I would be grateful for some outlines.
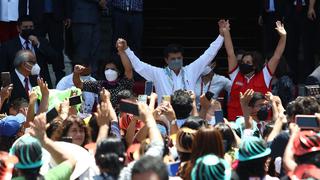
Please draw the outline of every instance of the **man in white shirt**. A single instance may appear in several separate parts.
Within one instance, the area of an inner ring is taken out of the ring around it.
[[[211,43],[209,47],[200,57],[190,64],[183,67],[183,48],[178,45],[172,44],[167,47],[164,52],[165,57],[163,58],[168,66],[164,68],[155,67],[141,61],[127,45],[126,41],[122,39],[118,39],[117,44],[118,48],[120,46],[122,50],[124,50],[127,55],[128,56],[135,71],[148,81],[152,81],[154,84],[156,92],[158,95],[158,102],[160,103],[163,95],[171,95],[175,91],[181,89],[190,90],[194,91],[195,89],[196,82],[206,66],[212,61],[221,47],[223,43],[224,39],[222,35],[219,35],[215,41]],[[219,27],[219,30],[223,27]]]
[[[98,95],[94,93],[90,92],[83,91],[82,94],[83,100],[82,109],[83,113],[91,113],[94,106],[98,101]],[[57,90],[65,90],[72,87],[76,87],[75,86],[73,82],[73,73],[70,74],[62,78],[58,83],[56,87]],[[87,68],[80,74],[80,79],[83,81],[96,81],[96,79],[91,76],[91,70],[88,65],[82,65]]]
[[[17,28],[16,28],[18,16],[18,8],[19,0],[1,0],[0,3],[0,44],[8,40],[17,36],[18,34]]]

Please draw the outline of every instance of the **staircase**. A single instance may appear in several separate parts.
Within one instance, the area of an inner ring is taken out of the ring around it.
[[[254,50],[260,50],[260,30],[257,24],[258,10],[258,0],[253,0],[237,1],[231,0],[217,1],[207,1],[203,0],[193,1],[171,0],[155,0],[151,1],[144,1],[144,35],[143,39],[142,60],[156,66],[162,67],[165,66],[163,55],[163,50],[169,43],[179,43],[185,48],[184,59],[184,65],[188,64],[201,55],[208,47],[211,42],[219,35],[217,22],[221,18],[225,18],[230,20],[231,28],[231,32],[235,49]],[[227,62],[224,47],[222,47],[215,59],[218,65],[218,69],[221,73],[226,75],[227,71]],[[237,10],[232,12],[231,8]],[[211,4],[215,4],[213,7]]]

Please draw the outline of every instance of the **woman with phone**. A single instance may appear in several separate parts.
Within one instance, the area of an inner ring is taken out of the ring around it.
[[[117,95],[120,91],[125,90],[132,90],[133,84],[134,86],[133,73],[132,66],[130,62],[127,58],[128,58],[124,51],[119,51],[118,54],[120,55],[114,55],[105,63],[104,70],[105,80],[89,81],[81,81],[80,76],[81,72],[86,68],[80,65],[75,65],[74,70],[73,81],[76,87],[81,89],[84,91],[93,92],[97,94],[100,92],[103,87],[109,91],[111,95],[111,101],[114,108],[115,108],[119,101],[118,100]],[[121,69],[122,69],[121,65],[116,62],[120,62],[120,58],[124,69],[123,75]]]

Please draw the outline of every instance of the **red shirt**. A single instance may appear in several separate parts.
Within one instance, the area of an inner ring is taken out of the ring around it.
[[[249,79],[242,74],[239,70],[239,69],[238,65],[236,68],[229,73],[232,83],[230,94],[230,96],[227,108],[228,108],[228,120],[234,121],[235,120],[237,116],[239,116],[243,115],[240,103],[240,92],[244,93],[247,89],[252,89],[255,91],[260,92],[264,94],[269,91],[271,91],[270,87],[270,83],[272,78],[272,75],[267,65],[262,70],[255,74]]]

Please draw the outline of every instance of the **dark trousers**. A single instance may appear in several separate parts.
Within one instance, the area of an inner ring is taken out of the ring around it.
[[[307,9],[308,8],[304,7],[301,12],[292,11],[286,21],[287,37],[286,49],[285,51],[286,59],[291,70],[291,75],[295,83],[300,83],[304,82],[307,76],[315,69],[314,54],[314,50],[313,41],[315,37],[315,32],[316,28],[315,23],[307,18]],[[301,48],[301,53],[299,52]]]
[[[98,63],[99,53],[98,55],[101,39],[101,33],[100,24],[77,23],[73,23],[72,26],[73,51],[74,56],[73,54],[72,64],[84,64],[89,65],[91,66],[92,74],[93,77],[97,77],[98,73],[98,68],[97,61]]]
[[[115,44],[118,38],[122,38],[126,40],[131,50],[132,50],[139,56],[141,50],[143,31],[143,16],[142,12],[127,12],[116,9],[114,9],[112,13],[113,34],[112,39],[112,50],[113,52],[117,52],[116,47],[115,49]]]
[[[65,76],[64,67],[65,69],[64,62],[63,50],[64,48],[64,40],[63,36],[64,32],[64,26],[62,21],[56,21],[54,18],[52,13],[48,13],[50,14],[44,14],[42,20],[42,22],[38,23],[36,23],[36,33],[40,36],[45,38],[48,33],[49,41],[51,46],[58,54],[58,55],[57,59],[51,60],[56,79],[56,83],[58,83],[60,79],[64,77]]]
[[[262,31],[263,37],[263,53],[264,55],[268,55],[272,54],[275,50],[278,42],[279,40],[279,36],[276,30],[275,29],[277,20],[280,20],[275,13],[269,12],[270,13],[266,13],[263,17],[263,27]]]

